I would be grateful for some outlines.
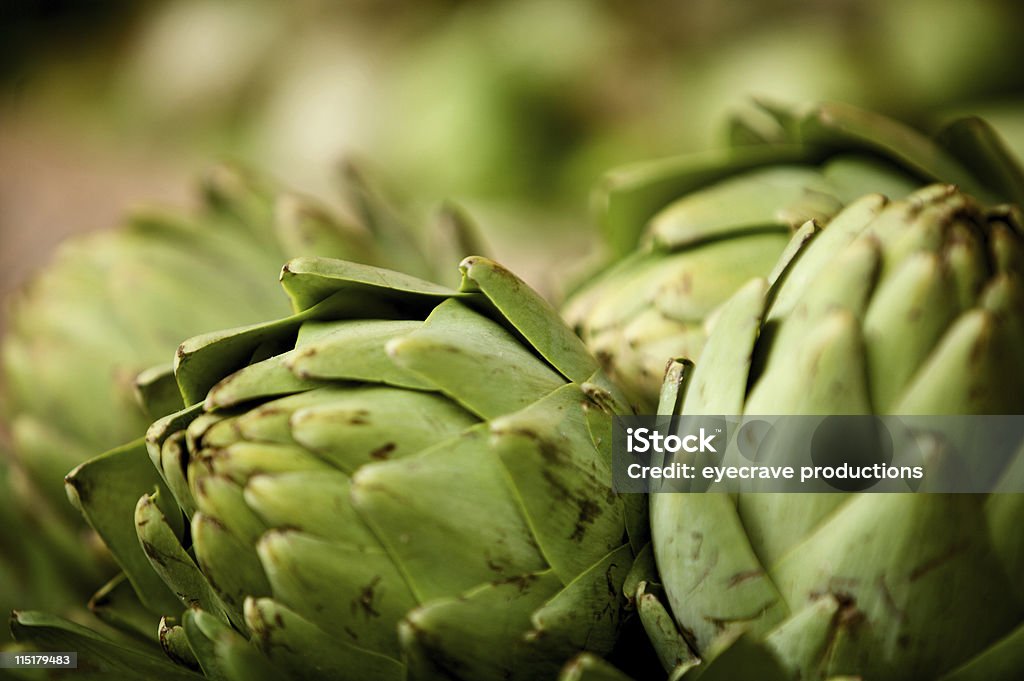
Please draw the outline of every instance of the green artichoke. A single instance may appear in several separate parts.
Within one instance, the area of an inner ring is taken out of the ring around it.
[[[624,401],[604,378],[595,360],[552,308],[512,274],[481,256],[464,260],[459,291],[382,269],[322,258],[293,259],[280,276],[295,313],[276,321],[193,337],[178,348],[173,374],[186,408],[155,422],[145,438],[84,463],[68,476],[69,495],[126,572],[93,599],[97,616],[147,642],[128,647],[46,614],[19,612],[12,625],[17,639],[51,649],[79,650],[79,668],[107,678],[194,678],[191,668],[215,679],[262,678],[417,679],[550,679],[580,649],[606,653],[616,640],[624,598],[621,587],[647,532],[645,501],[612,493],[610,469],[611,415],[625,412]]]
[[[278,191],[269,181],[228,165],[213,169],[204,185],[202,210],[190,217],[149,210],[136,215],[121,229],[101,232],[63,244],[55,259],[12,304],[2,345],[3,388],[0,398],[11,438],[0,465],[13,467],[6,475],[18,500],[9,510],[17,519],[7,526],[23,528],[2,538],[0,604],[9,610],[16,595],[21,605],[59,609],[81,601],[115,571],[100,544],[87,537],[80,517],[67,503],[62,479],[72,467],[122,442],[142,435],[151,420],[185,406],[171,393],[164,403],[150,394],[150,414],[138,405],[135,392],[159,390],[161,371],[152,371],[137,384],[138,372],[169,357],[182,337],[228,326],[250,323],[288,312],[274,287],[273,275],[287,258],[299,254],[325,255],[394,266],[428,277],[434,273],[429,263],[412,244],[418,239],[381,200],[380,193],[353,168],[347,168],[346,186],[354,217],[342,222],[308,199]],[[457,238],[467,233],[457,211],[446,211],[449,238],[433,240],[462,256],[469,252]]]
[[[934,138],[873,113],[834,103],[789,109],[761,104],[734,118],[730,126],[730,148],[635,164],[608,173],[595,198],[612,252],[621,260],[584,284],[567,302],[564,314],[612,376],[645,413],[656,407],[667,358],[677,356],[697,357],[716,318],[715,311],[730,294],[751,277],[768,275],[795,230],[811,219],[823,226],[850,202],[871,191],[898,198],[923,185],[937,181],[954,183],[982,198],[1024,202],[1024,180],[1018,164],[983,120],[968,118],[953,123]]]
[[[1024,667],[1024,494],[667,494],[650,495],[654,553],[671,619],[650,584],[639,589],[640,609],[673,677],[710,679],[807,680],[847,676],[866,679],[959,681],[1015,678]],[[822,231],[810,223],[801,229],[771,278],[751,281],[726,302],[694,370],[679,362],[669,371],[660,414],[822,414],[971,415],[1024,413],[1024,236],[1016,207],[988,208],[950,185],[932,185],[896,202],[870,194],[846,207]]]

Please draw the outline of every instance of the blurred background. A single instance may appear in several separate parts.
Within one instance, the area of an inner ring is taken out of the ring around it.
[[[144,202],[189,206],[196,176],[218,158],[240,160],[270,174],[292,188],[334,203],[338,163],[345,158],[363,159],[414,205],[453,199],[472,213],[499,257],[550,294],[552,268],[585,256],[593,248],[587,209],[587,191],[603,169],[625,162],[716,145],[722,115],[751,94],[792,100],[835,99],[869,106],[921,125],[961,112],[985,112],[1017,148],[1024,152],[1024,117],[1016,105],[1024,95],[1023,3],[997,0],[850,0],[784,1],[692,0],[637,2],[626,0],[296,0],[4,0],[0,5],[0,295],[24,282],[60,239],[70,234],[113,226],[126,208]]]

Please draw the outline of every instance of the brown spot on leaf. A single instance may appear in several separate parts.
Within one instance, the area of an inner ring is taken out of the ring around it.
[[[695,545],[693,550],[691,553],[691,560],[695,561],[699,558],[703,544],[704,537],[702,533],[698,532],[691,532],[691,538]]]
[[[149,541],[141,540],[141,544],[144,552],[150,560],[166,567],[166,562],[164,554],[161,552]]]
[[[376,596],[375,590],[382,578],[378,575],[373,578],[370,583],[361,588],[359,595],[351,603],[351,610],[353,614],[361,610],[366,617],[380,617],[380,612],[375,608],[374,603]]]
[[[752,570],[735,573],[727,582],[727,588],[732,588],[746,582],[757,578],[763,575],[763,571],[759,569]]]
[[[969,543],[966,541],[962,541],[949,547],[946,551],[920,564],[909,573],[909,581],[916,581],[933,570],[938,568],[969,548]]]
[[[606,585],[609,595],[613,598],[617,598],[619,595],[619,589],[614,579],[613,580],[614,571],[617,565],[613,563],[609,565],[606,571]]]
[[[574,529],[570,539],[578,542],[582,541],[585,535],[587,526],[592,524],[602,513],[602,508],[592,501],[585,498],[581,498],[577,500],[579,511]]]
[[[517,575],[504,579],[491,582],[492,586],[512,585],[516,586],[521,594],[529,588],[529,586],[533,583],[538,580],[538,576],[534,574],[525,574],[521,575]]]
[[[397,448],[397,444],[394,442],[389,442],[375,449],[370,453],[370,457],[375,460],[384,460],[388,459],[391,453]]]
[[[348,421],[350,425],[365,425],[371,422],[369,420],[370,411],[363,409],[355,411]]]

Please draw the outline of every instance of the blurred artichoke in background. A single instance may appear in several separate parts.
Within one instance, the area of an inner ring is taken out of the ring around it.
[[[141,3],[14,0],[0,28],[0,50],[10,50],[5,79],[0,77],[0,131],[68,153],[61,139],[90,140],[112,166],[144,157],[143,175],[180,176],[180,168],[213,155],[243,158],[319,195],[329,195],[328,170],[339,156],[359,155],[380,160],[419,197],[454,196],[481,216],[504,261],[533,285],[548,286],[535,275],[590,251],[583,198],[602,170],[638,159],[707,148],[722,115],[751,94],[789,101],[833,99],[862,105],[920,123],[930,111],[1024,92],[1018,64],[1024,59],[1024,45],[1015,38],[1024,7],[1008,0],[866,0],[817,3],[795,0],[727,5],[713,0],[637,3],[546,0],[241,3],[224,0],[155,0]],[[8,150],[16,174],[34,187],[51,187],[55,178]],[[68,225],[88,222],[82,209],[62,194]],[[553,245],[544,253],[531,252],[524,244],[541,237]],[[0,228],[31,230],[25,219]],[[4,137],[0,133],[0,175],[4,170]],[[21,191],[11,201],[31,204]]]
[[[939,121],[946,122],[967,115],[976,115],[985,119],[998,133],[1005,141],[1010,150],[1019,158],[1024,158],[1024,100],[1016,98],[993,101],[977,102],[944,111],[936,117]]]
[[[255,321],[286,312],[272,280],[286,258],[302,253],[341,257],[376,264],[390,264],[424,276],[435,274],[424,252],[434,250],[447,261],[475,250],[468,227],[456,209],[445,211],[428,249],[416,247],[426,236],[409,229],[354,168],[347,168],[347,188],[355,217],[340,221],[309,200],[275,189],[270,181],[225,165],[210,172],[204,187],[202,210],[195,217],[149,211],[138,214],[120,229],[101,232],[65,243],[55,259],[10,306],[7,331],[2,341],[3,391],[0,397],[11,440],[2,463],[13,488],[10,512],[19,519],[2,538],[4,579],[0,587],[0,605],[9,609],[16,595],[20,605],[62,610],[81,601],[114,572],[104,549],[89,537],[76,511],[68,505],[62,479],[73,466],[144,432],[151,420],[184,406],[161,378],[169,369],[150,371],[137,382],[135,376],[155,363],[169,359],[181,336]],[[146,412],[136,401],[137,392],[144,391],[155,411]]]
[[[479,256],[465,259],[459,292],[391,271],[326,258],[297,258],[280,275],[295,314],[275,321],[194,337],[179,347],[173,374],[187,408],[155,422],[146,438],[90,460],[68,475],[69,494],[126,571],[96,598],[97,616],[148,641],[130,648],[49,615],[19,612],[13,625],[16,638],[49,649],[79,650],[79,670],[104,678],[179,678],[191,667],[211,678],[467,679],[551,679],[565,661],[582,649],[605,654],[616,640],[624,600],[621,585],[646,536],[645,500],[611,493],[611,416],[627,409],[583,345],[551,307],[507,270]],[[177,668],[155,647],[158,640]]]
[[[338,154],[361,153],[386,160],[393,173],[432,194],[441,189],[449,195],[558,201],[592,181],[584,172],[669,148],[681,151],[703,148],[712,127],[738,98],[756,94],[789,99],[836,98],[913,118],[933,108],[1022,91],[1018,70],[1024,50],[1013,38],[1024,15],[1020,6],[1007,0],[870,0],[820,3],[784,0],[728,7],[712,0],[658,1],[643,6],[612,0],[581,4],[572,0],[429,1],[236,3],[225,0],[157,0],[140,3],[12,0],[0,30],[0,49],[5,49],[0,88],[22,92],[30,109],[84,128],[113,124],[121,136],[208,151],[242,153],[308,186]],[[447,157],[441,168],[427,160]]]
[[[640,597],[642,618],[650,625],[672,678],[698,678],[783,680],[839,678],[960,680],[1014,678],[1024,666],[1024,541],[1019,529],[1024,519],[1024,494],[651,494],[652,534],[657,566],[676,630],[653,589]],[[754,279],[728,300],[693,370],[680,363],[671,370],[659,412],[669,414],[1024,414],[1024,236],[1017,207],[988,208],[954,187],[935,184],[894,202],[872,193],[847,206],[823,230],[810,223],[800,230],[770,279]]]
[[[607,173],[596,195],[597,210],[616,262],[577,290],[565,305],[565,316],[642,411],[650,412],[656,406],[667,359],[674,357],[697,357],[714,322],[718,306],[743,283],[755,276],[767,276],[795,230],[809,220],[824,226],[847,204],[868,192],[879,192],[896,199],[931,181],[951,182],[986,199],[1024,201],[1024,179],[1019,166],[987,124],[976,118],[959,119],[931,138],[881,115],[835,103],[792,108],[759,104],[730,120],[730,148],[630,165]]]

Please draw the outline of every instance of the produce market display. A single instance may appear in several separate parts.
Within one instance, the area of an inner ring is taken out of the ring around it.
[[[1018,681],[1024,678],[1024,95],[1019,32],[1024,8],[1006,0],[868,0],[752,3],[537,0],[239,3],[226,0],[151,0],[144,3],[12,0],[0,24],[0,546],[0,681]]]

